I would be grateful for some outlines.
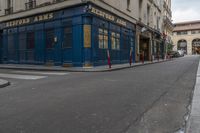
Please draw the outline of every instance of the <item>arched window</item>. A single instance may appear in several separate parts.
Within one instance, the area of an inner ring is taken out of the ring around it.
[[[192,42],[192,54],[200,54],[200,39],[198,37],[196,40],[195,38]]]
[[[179,40],[177,46],[178,50],[180,50],[184,51],[185,54],[187,54],[187,41],[185,40]]]

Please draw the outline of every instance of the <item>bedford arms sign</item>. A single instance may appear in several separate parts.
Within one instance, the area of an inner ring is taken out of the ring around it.
[[[122,19],[111,14],[103,10],[97,8],[90,5],[89,8],[89,12],[101,17],[103,17],[103,18],[116,23],[124,26],[127,26],[127,22]]]
[[[18,19],[6,22],[4,25],[5,29],[6,28],[12,27],[19,26],[32,23],[43,21],[53,19],[54,15],[53,13],[48,13],[46,14],[39,15],[32,17],[25,18],[19,19]]]

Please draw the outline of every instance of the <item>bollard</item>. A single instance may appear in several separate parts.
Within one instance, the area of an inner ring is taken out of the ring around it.
[[[132,65],[132,49],[131,47],[130,53],[130,57],[129,62],[131,68]]]
[[[110,70],[112,68],[111,63],[110,53],[108,49],[107,51],[107,55],[108,63]]]
[[[144,65],[144,50],[142,53],[142,62]]]

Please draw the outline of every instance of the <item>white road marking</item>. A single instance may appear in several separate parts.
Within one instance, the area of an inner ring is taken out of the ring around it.
[[[47,75],[55,75],[62,76],[67,75],[70,73],[58,72],[46,72],[32,71],[14,71],[12,72],[17,73],[30,74],[34,74]]]
[[[0,73],[0,77],[3,78],[19,79],[30,80],[34,80],[46,78],[48,76],[40,76],[26,75],[12,74],[4,74]]]

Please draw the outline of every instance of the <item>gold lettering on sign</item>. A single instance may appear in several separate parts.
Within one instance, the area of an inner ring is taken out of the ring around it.
[[[36,22],[48,20],[53,18],[53,13],[48,13],[50,14],[45,14],[34,17],[34,22]]]
[[[30,18],[26,18],[24,19],[20,19],[11,21],[6,23],[6,27],[9,27],[21,25],[30,23]]]
[[[90,12],[102,17],[109,20],[117,23],[118,24],[125,26],[127,26],[127,25],[126,21],[123,20],[112,15],[101,10],[97,9],[93,7],[92,7]]]
[[[18,26],[31,23],[32,22],[36,22],[48,20],[52,19],[54,17],[53,13],[51,13],[47,14],[40,15],[33,17],[29,18],[19,19],[11,21],[5,23],[5,26],[8,27]]]
[[[117,21],[116,22],[121,25],[126,26],[127,25],[126,22],[121,19],[117,19]]]
[[[100,10],[93,7],[92,6],[91,13],[93,13],[97,15],[112,21],[116,20],[115,19],[115,17],[114,16],[109,14],[105,12]]]

